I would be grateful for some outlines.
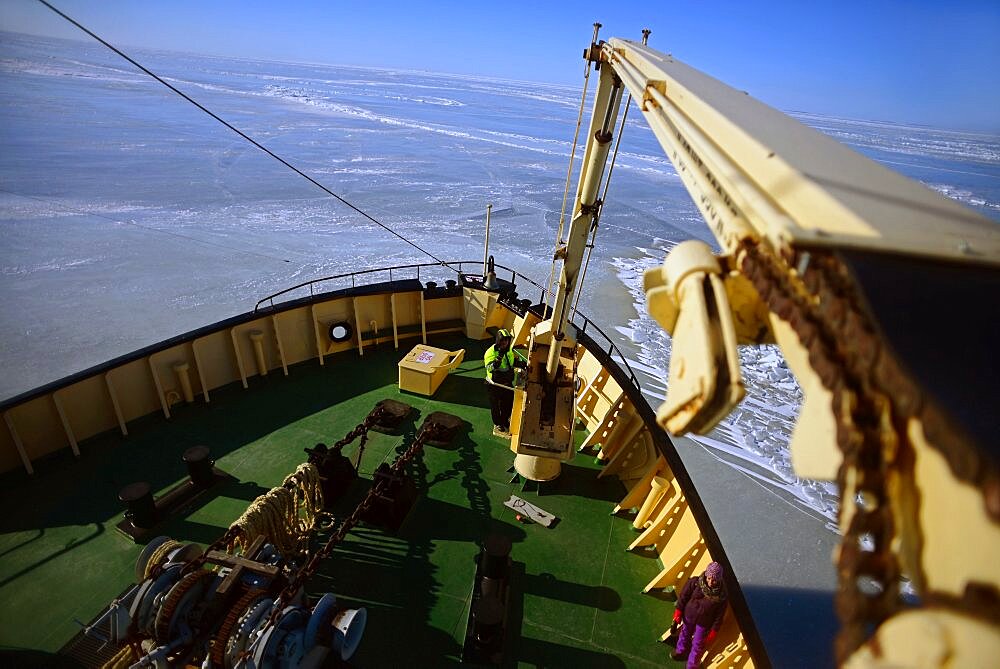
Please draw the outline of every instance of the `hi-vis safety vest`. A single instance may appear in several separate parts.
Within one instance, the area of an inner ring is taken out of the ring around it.
[[[484,361],[487,377],[492,383],[494,380],[493,374],[497,371],[504,372],[512,372],[514,369],[515,354],[512,348],[502,355],[497,351],[495,345],[488,348],[484,356]]]
[[[510,347],[505,354],[500,354],[496,349],[495,345],[488,348],[484,356],[484,361],[487,379],[492,382],[496,382],[493,376],[494,372],[511,372],[514,370],[516,357],[526,361],[523,355],[513,350],[513,341]],[[508,331],[504,330],[500,330],[498,334],[502,334],[512,339],[512,334]],[[510,383],[509,379],[506,383]]]

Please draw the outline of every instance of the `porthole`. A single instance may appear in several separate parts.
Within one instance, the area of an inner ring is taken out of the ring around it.
[[[335,343],[341,343],[350,340],[353,334],[353,330],[350,324],[346,322],[339,322],[331,325],[328,332],[330,340]]]

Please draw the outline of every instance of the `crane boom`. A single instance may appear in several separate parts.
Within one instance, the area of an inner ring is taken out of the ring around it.
[[[614,38],[601,46],[600,60],[607,63],[632,94],[666,154],[676,168],[723,249],[731,253],[746,237],[764,239],[779,252],[798,245],[859,248],[1000,265],[1000,228],[987,219],[938,194],[858,154],[825,135],[671,57],[636,42]]]
[[[597,102],[630,92],[719,244],[719,256],[699,240],[683,242],[643,278],[649,312],[672,336],[667,399],[657,412],[658,423],[673,434],[709,432],[744,396],[737,346],[777,342],[802,388],[804,399],[791,442],[793,463],[799,476],[837,480],[841,496],[839,523],[843,538],[835,558],[840,583],[836,603],[842,626],[837,642],[838,661],[851,666],[904,665],[936,657],[955,666],[985,666],[1000,653],[1000,469],[995,427],[997,363],[994,349],[1000,338],[1000,226],[877,164],[737,90],[639,42],[613,39],[593,45],[583,54],[600,68]],[[561,332],[584,245],[571,242],[588,225],[586,192],[609,136],[602,133],[610,105],[596,103],[551,332]],[[917,597],[904,598],[899,587],[903,576],[915,586]]]

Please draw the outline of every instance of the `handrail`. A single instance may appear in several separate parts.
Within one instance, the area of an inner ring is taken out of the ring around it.
[[[472,264],[470,261],[447,263],[422,263],[353,271],[346,273],[319,278],[300,283],[267,296],[261,299],[256,303],[253,313],[255,314],[259,311],[262,304],[268,301],[269,305],[273,310],[275,298],[302,288],[310,287],[310,297],[315,296],[311,288],[316,284],[351,277],[353,288],[355,285],[355,277],[363,275],[382,272],[389,272],[390,281],[392,281],[392,271],[417,268],[417,279],[419,279],[419,267],[451,267],[457,265],[460,270],[456,274],[461,274],[461,269],[464,264]]]
[[[454,271],[459,280],[464,273],[461,268],[466,265],[474,266],[477,270],[474,275],[481,276],[480,269],[483,264],[479,261],[456,261],[444,263],[421,263],[353,271],[341,274],[309,280],[269,295],[257,301],[253,311],[256,316],[263,304],[267,302],[270,309],[274,310],[274,299],[281,296],[306,287],[310,288],[310,298],[316,297],[313,287],[317,284],[334,280],[350,278],[352,288],[356,286],[356,277],[378,273],[389,272],[389,281],[393,281],[393,271],[417,269],[415,279],[420,280],[420,269],[427,267],[446,268]],[[594,331],[608,343],[608,356],[616,356],[623,363],[631,381],[637,389],[641,389],[641,384],[624,355],[612,339],[589,318],[577,309],[573,307],[570,320],[579,333],[588,333],[592,340]],[[541,291],[539,303],[544,305],[546,296],[554,297],[552,292],[530,278],[511,268],[497,264],[494,268],[511,273],[511,283],[516,285],[518,277]],[[578,317],[582,320],[582,327],[574,321]]]

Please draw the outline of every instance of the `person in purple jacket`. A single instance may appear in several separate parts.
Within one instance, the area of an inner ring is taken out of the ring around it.
[[[726,607],[726,594],[722,579],[723,569],[719,563],[711,562],[701,576],[688,580],[680,594],[674,614],[674,624],[683,622],[675,652],[671,653],[671,658],[675,660],[687,659],[687,669],[694,669],[699,666],[702,654],[714,639],[722,622]]]

